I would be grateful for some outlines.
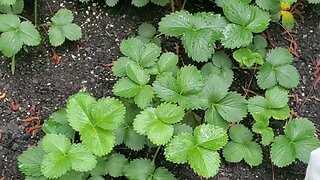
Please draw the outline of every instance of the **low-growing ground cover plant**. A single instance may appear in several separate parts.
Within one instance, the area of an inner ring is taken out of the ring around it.
[[[38,46],[41,42],[41,37],[37,27],[37,1],[33,2],[35,3],[34,9],[35,17],[34,24],[26,18],[20,15],[24,8],[24,1],[22,0],[11,1],[7,0],[2,0],[4,1],[0,1],[0,14],[0,24],[0,52],[5,56],[11,59],[11,68],[12,74],[14,74],[16,61],[15,55],[21,50],[23,46]],[[50,26],[49,31],[49,40],[52,46],[59,46],[64,42],[66,38],[72,41],[79,40],[82,35],[80,27],[72,22],[74,17],[71,11],[66,9],[60,9],[51,19],[52,23],[44,24],[44,26]],[[20,19],[23,19],[22,23]]]
[[[227,162],[236,163],[243,160],[251,166],[259,166],[264,158],[262,147],[271,145],[271,159],[274,165],[283,168],[297,159],[307,164],[310,152],[320,146],[319,140],[315,135],[315,128],[312,122],[304,118],[290,119],[288,89],[296,87],[299,82],[299,75],[292,63],[293,57],[286,48],[274,48],[267,51],[267,43],[263,37],[255,34],[263,31],[267,28],[271,16],[268,12],[240,0],[227,0],[219,3],[226,17],[209,12],[192,14],[186,11],[174,12],[164,17],[159,23],[159,33],[180,38],[188,56],[197,62],[207,62],[200,64],[179,66],[179,56],[171,52],[162,52],[161,45],[155,35],[157,31],[149,24],[143,24],[138,31],[138,37],[131,37],[121,41],[120,50],[123,56],[118,58],[112,67],[113,75],[119,78],[112,90],[116,97],[105,97],[97,100],[88,93],[80,92],[69,98],[65,108],[54,113],[43,125],[45,135],[37,145],[26,150],[19,158],[19,169],[30,179],[102,179],[107,175],[114,177],[124,176],[129,179],[156,180],[168,180],[175,179],[174,174],[164,167],[157,167],[155,162],[159,153],[163,153],[166,160],[177,164],[186,163],[199,175],[206,178],[214,177],[219,170],[221,158],[224,158]],[[258,95],[251,97],[243,96],[238,92],[228,90],[233,83],[232,56],[240,65],[240,69],[244,66],[250,67],[256,65],[258,86],[265,91],[264,95]],[[145,157],[136,158],[128,157],[116,148],[119,145],[137,152],[145,147],[153,149],[155,153],[152,159]],[[60,23],[59,13],[52,21],[52,28],[57,28],[61,33],[60,40],[68,38],[68,34],[63,34],[65,26],[71,26],[72,17]],[[271,126],[270,122],[279,120],[285,122],[284,133],[277,127]],[[226,49],[232,52],[230,57],[224,50],[217,51],[213,48],[220,41]],[[196,119],[197,113],[202,116]]]

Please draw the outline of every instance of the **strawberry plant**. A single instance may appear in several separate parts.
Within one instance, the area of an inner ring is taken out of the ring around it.
[[[4,13],[6,14],[0,14],[0,52],[5,56],[11,59],[11,71],[14,75],[16,60],[15,55],[21,50],[24,45],[31,46],[36,46],[40,44],[41,40],[40,34],[36,27],[28,20],[26,18],[19,15],[23,10],[24,6],[24,0],[2,0],[0,3],[0,12]],[[49,29],[49,37],[50,43],[54,46],[59,46],[64,42],[66,38],[73,41],[80,39],[82,35],[80,27],[72,22],[73,20],[73,15],[71,11],[66,9],[61,9],[51,18],[52,22]],[[35,1],[35,21],[35,25],[37,25],[37,1]],[[20,18],[26,20],[21,23]]]
[[[277,136],[275,139],[271,149],[271,157],[274,164],[279,167],[283,167],[288,165],[294,162],[296,158],[305,163],[308,162],[311,151],[319,147],[320,146],[318,138],[314,137],[315,131],[314,124],[305,118],[297,118],[299,119],[294,119],[288,122],[288,123],[285,127],[284,131],[284,135]]]
[[[231,127],[229,131],[229,135],[231,139],[231,141],[227,143],[225,147],[223,149],[223,156],[225,157],[226,161],[235,163],[240,161],[243,160],[247,163],[252,166],[256,166],[262,163],[263,157],[262,153],[262,149],[259,144],[253,141],[253,135],[251,131],[249,129],[242,125],[238,124]]]
[[[292,65],[291,65],[293,58],[292,54],[286,49],[284,48],[276,48],[271,50],[270,50],[266,57],[266,61],[261,67],[259,71],[257,76],[257,80],[259,87],[263,89],[267,89],[272,87],[278,84],[286,88],[293,88],[297,86],[299,82],[299,75],[297,69]]]

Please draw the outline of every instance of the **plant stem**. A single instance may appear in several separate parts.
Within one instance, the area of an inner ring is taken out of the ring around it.
[[[35,0],[34,5],[34,23],[36,27],[37,25],[37,15],[38,11],[37,4],[38,6],[37,0]]]
[[[174,0],[170,0],[171,5],[171,9],[173,13],[175,10],[174,4]]]
[[[183,4],[182,5],[181,10],[184,10],[187,0],[184,0]]]
[[[11,63],[11,72],[13,76],[15,73],[15,66],[16,64],[15,55],[13,55]]]
[[[18,16],[18,17],[25,20],[26,21],[30,21],[30,20],[23,16],[19,15]]]
[[[152,160],[153,164],[154,163],[157,156],[161,148],[161,146],[159,146],[156,151]]]

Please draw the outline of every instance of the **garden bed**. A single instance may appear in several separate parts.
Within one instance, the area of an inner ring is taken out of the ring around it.
[[[33,145],[44,135],[40,130],[30,134],[26,133],[26,128],[33,126],[37,123],[42,124],[51,113],[65,106],[67,98],[80,90],[86,90],[98,98],[112,95],[111,89],[117,79],[112,76],[111,68],[105,65],[120,57],[119,45],[121,40],[135,34],[138,26],[145,21],[156,25],[162,16],[170,12],[169,8],[163,8],[150,4],[142,8],[136,8],[127,3],[122,3],[113,8],[107,7],[102,3],[94,4],[84,4],[74,1],[67,1],[58,0],[54,1],[39,1],[39,22],[46,22],[61,6],[72,10],[75,16],[75,22],[81,26],[83,33],[82,39],[77,42],[69,42],[58,48],[53,48],[48,44],[48,39],[44,39],[40,47],[27,47],[28,53],[23,51],[17,56],[17,67],[16,74],[12,76],[10,70],[10,62],[0,56],[0,92],[6,92],[6,97],[0,100],[0,169],[5,179],[23,179],[23,175],[19,171],[17,163],[18,156],[29,146]],[[298,68],[301,78],[299,87],[292,90],[291,107],[298,116],[305,117],[314,122],[320,128],[320,85],[314,87],[313,84],[315,67],[317,58],[320,66],[320,26],[319,22],[320,16],[320,5],[312,5],[304,8],[304,22],[299,21],[295,28],[296,34],[294,38],[298,45],[299,57],[294,58],[294,65]],[[274,167],[271,162],[268,148],[265,148],[263,164],[252,168],[245,163],[235,164],[227,163],[223,161],[218,174],[214,179],[303,179],[306,166],[301,163],[296,163],[284,168]],[[202,179],[196,175],[188,165],[174,165],[165,161],[163,156],[159,156],[157,163],[171,169],[177,179]],[[247,84],[253,75],[252,71],[234,70],[236,79],[232,88],[243,94],[241,87]],[[287,47],[291,44],[281,34],[284,30],[277,24],[272,24],[268,30],[277,46]],[[23,122],[23,120],[35,116],[40,117],[39,122]],[[54,54],[62,57],[58,63],[57,58],[53,59]],[[249,89],[256,90],[256,86],[254,82]],[[41,34],[45,34],[47,30],[40,28]],[[174,46],[168,42],[168,48]],[[31,19],[33,14],[29,14]]]

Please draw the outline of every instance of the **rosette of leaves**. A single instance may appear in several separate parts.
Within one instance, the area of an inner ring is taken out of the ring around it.
[[[49,134],[44,136],[42,140],[42,146],[34,147],[29,149],[22,154],[19,158],[19,167],[26,175],[34,177],[41,177],[42,175],[48,178],[56,178],[60,177],[64,175],[69,171],[74,171],[81,172],[88,171],[94,168],[97,162],[95,157],[84,145],[80,144],[71,144],[69,139],[63,135]],[[30,157],[32,159],[30,162]]]
[[[222,44],[226,47],[231,49],[248,46],[252,42],[253,34],[251,33],[259,33],[264,31],[268,27],[270,19],[269,13],[264,11],[257,7],[246,4],[239,0],[224,0],[221,4],[224,14],[228,20],[232,22],[225,27],[223,31],[223,36],[221,39]]]
[[[57,13],[51,18],[52,23],[50,25],[48,33],[49,35],[49,40],[51,44],[52,45],[56,47],[59,46],[64,43],[65,39],[67,39],[71,41],[75,41],[80,39],[82,35],[82,33],[81,29],[77,24],[73,23],[74,17],[71,10],[65,9],[59,9]]]
[[[270,50],[266,57],[266,61],[261,67],[258,73],[257,78],[258,86],[263,89],[268,89],[278,84],[286,88],[292,88],[296,87],[299,83],[299,75],[297,69],[292,65],[291,65],[293,58],[291,54],[287,49],[283,48],[276,48]]]
[[[269,145],[274,139],[274,133],[272,128],[270,127],[269,126],[269,118],[264,116],[263,114],[257,114],[253,115],[255,121],[252,127],[252,131],[256,133],[261,135],[261,144],[265,146]]]
[[[7,1],[4,0],[0,1],[0,12],[7,14],[18,14],[22,13],[24,6],[24,1],[22,0],[16,0],[14,3],[14,0],[11,0]]]
[[[205,83],[203,90],[203,94],[207,101],[205,116],[205,120],[207,123],[226,128],[229,126],[229,122],[237,122],[242,120],[247,114],[247,102],[244,97],[239,94],[235,92],[228,92],[229,85],[221,78],[218,76],[213,74],[208,77]]]
[[[155,37],[157,31],[155,27],[152,24],[148,23],[143,23],[139,26],[138,31],[138,36],[136,38],[140,39],[144,44],[151,42],[159,46],[161,45],[161,40],[157,37]]]
[[[65,108],[53,113],[45,122],[43,125],[43,131],[47,134],[63,134],[68,138],[72,140],[74,139],[75,133],[74,129],[69,125],[66,109]]]
[[[132,124],[135,117],[140,113],[141,109],[136,106],[135,103],[127,100],[121,102],[125,103],[124,104],[127,110],[125,116],[125,120],[123,124],[115,131],[116,137],[116,145],[123,143],[129,148],[136,151],[140,150],[144,147],[146,140],[145,136],[138,134],[134,129]]]
[[[248,111],[252,114],[254,118],[257,117],[258,122],[259,120],[258,118],[264,117],[268,119],[272,117],[277,120],[283,120],[289,117],[290,115],[290,109],[288,105],[289,98],[288,97],[288,91],[281,87],[277,86],[274,87],[270,89],[268,89],[265,93],[265,97],[260,96],[256,96],[249,99],[248,102]]]
[[[263,159],[262,150],[262,149],[259,144],[253,141],[253,135],[251,131],[246,127],[240,124],[239,124],[232,126],[229,131],[229,136],[231,140],[224,146],[223,151],[223,155],[226,160],[226,161],[235,163],[239,162],[243,160],[248,164],[251,166],[257,166],[261,164]]]
[[[215,42],[222,37],[221,31],[225,28],[227,22],[224,17],[220,16],[219,14],[207,13],[201,13],[191,14],[185,11],[180,11],[169,14],[160,20],[159,25],[159,30],[162,34],[170,36],[181,37],[182,43],[189,57],[198,62],[205,62],[209,60],[214,52]]]
[[[23,21],[22,23],[17,15],[9,14],[2,14],[4,15],[0,15],[0,32],[2,32],[0,38],[0,51],[7,57],[12,57],[19,52],[23,45],[34,46],[39,45],[41,40],[40,34],[39,33],[33,24],[29,21]]]
[[[211,76],[211,73],[220,77],[230,86],[232,83],[234,74],[231,68],[231,61],[227,54],[226,55],[223,51],[219,51],[212,55],[212,62],[209,62],[204,65],[201,70],[202,74],[204,77],[206,79]]]
[[[144,159],[134,159],[134,160],[129,163],[130,164],[125,165],[123,170],[126,177],[133,180],[137,179],[146,180],[174,180],[176,179],[172,173],[165,168],[163,167],[156,168],[154,162],[150,160]]]
[[[319,140],[315,136],[315,128],[312,122],[305,118],[297,118],[299,119],[294,119],[288,122],[288,123],[285,127],[284,131],[284,135],[277,136],[275,139],[271,149],[271,157],[272,161],[276,166],[281,167],[287,166],[295,161],[296,158],[305,163],[308,163],[309,157],[311,152],[320,146]]]
[[[157,5],[164,6],[169,3],[169,0],[132,0],[131,4],[132,4],[137,7],[141,7],[146,5],[150,2],[151,2]],[[120,1],[118,0],[105,0],[106,4],[111,7],[113,7]],[[91,0],[80,0],[80,2],[88,2]]]
[[[233,58],[241,64],[239,65],[245,65],[246,67],[250,67],[256,64],[262,65],[264,63],[264,59],[266,52],[267,43],[266,39],[262,36],[260,35],[256,35],[253,40],[253,44],[252,42],[248,47],[244,48],[241,48],[237,50],[233,53]]]
[[[204,83],[204,81],[200,71],[194,66],[186,66],[181,68],[175,77],[173,74],[167,74],[162,76],[158,76],[153,83],[153,88],[158,97],[163,101],[177,103],[184,108],[189,109],[196,109],[201,108],[205,106],[206,101],[202,94],[202,90]]]
[[[144,110],[139,114],[138,114],[134,120],[133,125],[135,131],[142,135],[146,135],[150,140],[153,143],[157,145],[163,145],[169,142],[172,137],[174,133],[174,127],[173,125],[179,122],[183,119],[185,113],[183,108],[174,104],[167,103],[163,103],[155,108],[148,108]]]
[[[165,155],[166,159],[172,162],[177,163],[188,163],[196,173],[202,176],[207,178],[212,177],[216,174],[219,168],[220,164],[220,157],[217,151],[223,147],[227,142],[227,135],[226,131],[221,128],[211,125],[207,124],[203,124],[195,128],[193,134],[186,133],[182,133],[176,136],[166,145],[165,150]]]
[[[82,143],[88,147],[95,155],[100,156],[108,154],[113,148],[115,144],[115,135],[114,131],[124,122],[125,108],[122,103],[118,100],[110,97],[103,98],[96,101],[93,97],[86,93],[78,93],[70,98],[68,101],[67,108],[66,110],[69,123],[73,129],[79,132]]]

